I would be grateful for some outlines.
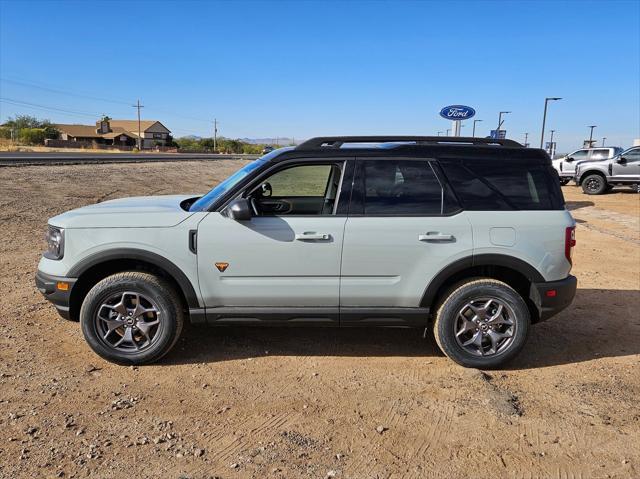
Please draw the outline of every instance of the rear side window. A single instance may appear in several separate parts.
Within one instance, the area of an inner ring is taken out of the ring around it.
[[[592,151],[591,155],[591,159],[596,160],[606,159],[609,158],[610,154],[609,153],[609,149],[597,149]]]
[[[437,178],[428,161],[416,160],[367,160],[363,162],[364,196],[364,215],[441,215],[442,209],[443,191]]]
[[[441,165],[453,188],[467,210],[538,210],[561,209],[562,205],[561,193],[554,190],[549,180],[550,175],[548,166],[533,163],[531,164],[521,162],[472,160],[457,162],[445,162]]]

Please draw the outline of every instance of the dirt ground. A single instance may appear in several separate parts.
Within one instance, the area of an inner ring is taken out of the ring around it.
[[[572,308],[533,328],[524,351],[507,370],[486,372],[463,369],[441,355],[431,341],[412,330],[207,328],[189,327],[173,352],[158,364],[138,368],[120,367],[101,360],[85,344],[78,324],[62,320],[35,288],[33,280],[47,218],[70,208],[120,196],[202,192],[240,166],[241,161],[146,164],[0,168],[0,290],[0,478],[74,477],[251,478],[464,478],[591,478],[640,477],[640,195],[624,191],[591,198],[572,186],[563,187],[568,205],[578,222],[574,272],[579,280],[579,290]]]

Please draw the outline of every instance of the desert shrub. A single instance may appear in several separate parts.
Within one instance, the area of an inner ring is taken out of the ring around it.
[[[20,142],[24,144],[35,145],[43,144],[46,137],[46,130],[42,128],[24,128],[19,130],[18,138]]]

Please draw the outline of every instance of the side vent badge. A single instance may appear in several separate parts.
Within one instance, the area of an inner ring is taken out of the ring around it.
[[[217,269],[221,272],[225,272],[229,265],[229,263],[223,262],[216,262],[215,265]]]

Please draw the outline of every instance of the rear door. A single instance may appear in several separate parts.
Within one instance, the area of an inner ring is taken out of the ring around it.
[[[356,171],[349,214],[345,227],[340,292],[340,304],[341,326],[382,321],[388,324],[394,322],[406,322],[409,309],[419,307],[422,296],[430,280],[447,265],[472,253],[471,226],[464,212],[460,212],[448,189],[443,187],[437,166],[426,159],[404,158],[359,158],[356,162]],[[427,321],[424,315],[414,319],[419,322]]]

